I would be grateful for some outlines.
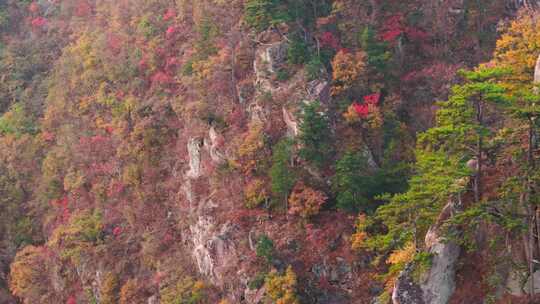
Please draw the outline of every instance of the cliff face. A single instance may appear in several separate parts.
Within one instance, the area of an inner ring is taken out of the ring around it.
[[[383,261],[389,254],[351,247],[358,234],[358,214],[373,214],[385,201],[381,194],[403,192],[413,159],[414,135],[434,125],[435,100],[445,99],[457,78],[457,70],[490,58],[497,34],[496,23],[515,15],[517,7],[534,4],[513,1],[476,7],[475,1],[414,1],[405,5],[387,1],[298,1],[276,1],[161,1],[67,1],[8,1],[0,4],[2,37],[0,91],[0,199],[1,221],[0,266],[0,303],[83,303],[146,303],[384,303],[390,293],[393,303],[446,304],[463,293],[458,260],[464,256],[459,243],[445,242],[443,224],[464,206],[453,196],[426,234],[423,250],[431,256],[429,270],[411,262],[399,276]],[[381,222],[375,221],[371,232],[388,232]],[[252,7],[263,10],[250,22]],[[263,28],[252,22],[268,21]]]

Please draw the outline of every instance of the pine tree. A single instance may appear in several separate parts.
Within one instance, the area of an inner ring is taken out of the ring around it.
[[[274,149],[272,157],[272,165],[270,169],[271,189],[275,201],[287,203],[288,196],[294,185],[295,177],[290,165],[292,144],[291,140],[287,139],[283,139],[277,143]]]
[[[420,142],[435,150],[441,149],[452,155],[459,155],[477,160],[476,171],[474,179],[474,185],[475,201],[480,201],[482,197],[482,188],[481,181],[486,148],[486,140],[493,133],[486,121],[486,119],[495,105],[503,105],[508,101],[505,88],[496,82],[501,76],[505,75],[510,71],[500,68],[490,68],[481,66],[473,71],[459,71],[465,80],[465,84],[453,86],[449,100],[438,104],[442,107],[437,111],[437,126],[429,130],[419,138]]]
[[[418,148],[416,154],[415,173],[409,181],[409,189],[405,193],[396,195],[392,197],[386,196],[388,203],[378,208],[374,217],[374,221],[382,223],[386,228],[385,233],[375,236],[368,241],[371,248],[382,251],[389,250],[402,246],[408,242],[421,243],[427,230],[434,222],[442,209],[452,195],[463,191],[466,184],[458,182],[469,175],[469,171],[464,162],[458,157],[452,157],[441,151],[428,151]]]
[[[374,68],[377,72],[382,72],[386,71],[387,64],[391,56],[390,52],[387,50],[387,46],[383,43],[377,41],[374,31],[371,27],[366,27],[361,33],[359,38],[361,46],[367,55],[367,62],[370,67]]]
[[[266,29],[270,26],[275,24],[287,20],[286,15],[282,9],[281,5],[283,1],[281,0],[248,0],[245,5],[244,12],[244,18],[248,25],[258,31],[262,31]]]
[[[370,177],[369,178],[367,159],[362,154],[348,151],[337,163],[336,166],[336,172],[334,184],[334,189],[337,194],[337,208],[349,211],[362,211],[364,212],[368,210],[370,201],[369,192],[371,188]]]
[[[330,142],[331,134],[331,130],[329,124],[329,120],[326,114],[320,110],[321,107],[319,102],[313,102],[303,107],[303,113],[301,116],[301,122],[299,127],[300,131],[299,140],[302,146],[299,152],[300,156],[307,161],[312,163],[321,168],[329,159],[332,152],[332,147]]]

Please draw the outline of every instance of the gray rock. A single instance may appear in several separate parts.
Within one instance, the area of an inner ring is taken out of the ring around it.
[[[436,223],[431,227],[426,235],[425,242],[428,252],[432,254],[432,265],[428,272],[421,277],[421,282],[416,283],[413,278],[414,266],[410,263],[399,277],[394,288],[392,296],[393,304],[447,304],[449,301],[455,289],[455,280],[456,264],[460,254],[460,249],[459,245],[453,242],[445,240],[442,235],[440,228],[445,221],[458,211],[459,207],[459,199],[452,199],[443,209]]]
[[[522,296],[525,294],[523,288],[523,281],[524,275],[514,271],[511,271],[507,278],[505,291],[514,296]]]
[[[327,80],[317,79],[312,81],[307,84],[307,91],[308,93],[307,98],[311,100],[317,100],[321,102],[323,104],[328,104],[330,100],[330,84]]]
[[[405,269],[399,276],[394,287],[392,295],[392,304],[425,304],[423,297],[423,292],[420,286],[413,280],[412,275],[412,265],[408,265]]]
[[[421,286],[425,303],[432,304],[447,304],[455,288],[455,266],[460,253],[460,247],[456,244],[452,242],[445,243],[440,240],[437,240],[428,251],[433,254],[432,262],[432,266],[425,281]]]
[[[265,297],[266,290],[264,286],[257,290],[252,290],[248,288],[245,289],[244,294],[245,302],[248,304],[258,304],[263,303],[263,301]]]
[[[295,138],[299,134],[298,125],[296,118],[283,107],[282,109],[284,121],[287,127],[287,136],[291,138]]]
[[[186,175],[190,178],[197,178],[201,176],[200,164],[201,162],[201,148],[203,144],[202,139],[198,138],[191,138],[188,143],[187,146],[189,158],[189,164],[190,168]]]
[[[157,295],[154,295],[152,296],[147,299],[147,304],[158,304],[160,303],[159,299]]]
[[[210,157],[214,163],[219,164],[223,163],[225,160],[225,156],[220,152],[218,148],[219,144],[218,139],[219,136],[214,127],[212,126],[209,131],[208,133],[209,139],[209,141],[205,141],[205,148],[208,150]]]
[[[526,293],[529,294],[530,294],[530,287],[532,282],[530,281],[534,280],[534,294],[540,294],[540,269],[539,271],[535,271],[532,276],[529,276],[526,283],[523,287]]]
[[[283,68],[286,58],[288,45],[286,41],[282,41],[273,43],[260,45],[255,52],[254,71],[256,76],[255,85],[260,90],[264,92],[270,92],[274,90],[271,78],[282,66]]]

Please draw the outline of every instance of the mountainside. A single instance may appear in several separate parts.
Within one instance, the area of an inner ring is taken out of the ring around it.
[[[540,303],[540,177],[537,172],[540,104],[540,3],[535,0],[364,0],[0,0],[0,303],[195,304],[199,303],[296,304],[304,303],[413,304]]]

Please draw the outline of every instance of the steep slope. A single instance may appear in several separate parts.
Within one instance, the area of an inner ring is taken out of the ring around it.
[[[457,71],[491,59],[498,38],[497,25],[504,23],[525,5],[533,14],[535,3],[516,1],[407,1],[333,1],[221,0],[19,1],[0,2],[2,35],[0,91],[0,200],[1,216],[0,271],[0,303],[89,303],[365,303],[389,301],[394,284],[398,291],[407,271],[399,277],[406,264],[415,265],[443,284],[454,284],[443,291],[440,286],[419,286],[433,295],[425,303],[447,303],[452,296],[459,302],[465,288],[458,278],[467,270],[455,269],[457,281],[440,270],[455,265],[461,243],[444,244],[444,224],[454,217],[443,212],[453,207],[453,189],[435,189],[437,203],[398,213],[418,212],[426,220],[418,225],[429,228],[443,211],[432,231],[419,229],[409,216],[397,230],[385,221],[384,210],[394,211],[390,196],[415,188],[414,176],[425,173],[417,184],[430,185],[438,158],[424,164],[415,148],[417,135],[437,125],[435,101],[449,99],[451,86],[464,80]],[[470,197],[474,187],[463,167],[470,156],[449,150],[439,177],[451,185],[457,181]],[[485,170],[500,178],[506,152]],[[494,64],[511,64],[501,51]],[[490,128],[498,128],[498,113],[490,117]],[[431,254],[429,270],[418,260]],[[464,210],[478,203],[468,196]],[[485,192],[497,188],[486,179]],[[502,144],[509,150],[516,147],[513,143]],[[519,243],[519,233],[508,238]],[[452,252],[447,259],[440,252]]]

